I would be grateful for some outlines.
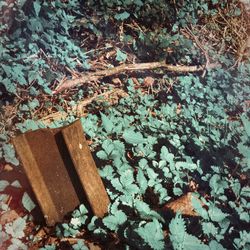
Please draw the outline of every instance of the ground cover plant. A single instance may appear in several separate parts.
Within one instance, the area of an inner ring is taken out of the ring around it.
[[[250,249],[249,213],[250,120],[249,112],[250,102],[250,65],[245,43],[248,37],[247,6],[237,1],[85,1],[2,1],[0,6],[2,14],[0,83],[1,109],[0,154],[1,158],[0,201],[1,212],[0,227],[0,248],[7,249],[88,249],[93,242],[103,249]],[[68,124],[80,118],[95,160],[111,201],[108,214],[102,219],[91,216],[83,204],[61,223],[52,229],[35,223],[31,215],[36,206],[21,183],[20,165],[10,139],[18,133],[45,127],[53,128]],[[161,69],[122,73],[104,78],[57,93],[53,92],[65,79],[74,79],[88,72],[111,68],[122,64],[158,61],[163,60],[172,65],[198,65],[204,68],[203,72],[185,73],[167,72]],[[113,101],[106,94],[118,88],[124,93]],[[83,100],[87,104],[84,112],[75,112],[75,107]]]

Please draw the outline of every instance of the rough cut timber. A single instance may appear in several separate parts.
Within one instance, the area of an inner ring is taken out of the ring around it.
[[[58,129],[42,129],[19,135],[13,141],[18,154],[21,160],[26,174],[45,218],[47,225],[53,225],[63,219],[66,214],[74,210],[80,203],[84,203],[87,207],[91,209],[94,214],[100,217],[104,215],[107,210],[109,200],[93,159],[85,139],[80,121],[77,121],[71,125]],[[69,134],[74,139],[78,137],[77,141],[71,141]],[[79,132],[76,136],[72,135],[75,131]],[[83,146],[79,147],[80,143]]]

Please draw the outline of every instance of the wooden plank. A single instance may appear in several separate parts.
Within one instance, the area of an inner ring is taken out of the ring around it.
[[[94,214],[99,217],[103,217],[108,210],[108,206],[110,202],[104,186],[94,161],[92,157],[91,153],[86,141],[80,119],[71,125],[62,129],[62,133],[69,152],[75,168],[80,180],[85,193],[87,199]]]
[[[13,141],[18,154],[23,164],[24,169],[45,218],[47,225],[53,225],[57,222],[61,221],[66,214],[74,210],[79,205],[80,201],[69,176],[67,169],[65,168],[64,161],[59,151],[55,136],[61,131],[56,129],[53,133],[51,129],[41,129],[39,130],[25,133],[16,137]]]

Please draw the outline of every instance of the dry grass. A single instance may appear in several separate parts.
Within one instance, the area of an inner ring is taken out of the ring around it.
[[[250,16],[243,3],[239,3],[235,4],[232,4],[227,7],[223,9],[218,9],[218,13],[207,19],[204,25],[200,25],[192,26],[189,28],[183,29],[182,32],[184,35],[193,40],[197,47],[199,47],[202,51],[207,60],[207,64],[212,63],[216,63],[221,55],[230,54],[235,56],[235,65],[242,62],[247,59],[248,56],[246,52],[248,48],[250,40],[250,21],[249,23]],[[239,11],[238,15],[235,14]]]

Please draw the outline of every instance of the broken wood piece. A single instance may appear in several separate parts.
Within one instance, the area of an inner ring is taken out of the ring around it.
[[[88,200],[89,204],[86,204],[86,187],[92,187],[92,194],[89,198],[95,197],[94,193],[96,189],[99,192],[97,196],[107,197],[107,194],[102,183],[100,176],[96,174],[87,179],[79,175],[84,173],[78,168],[83,167],[84,169],[91,168],[91,173],[97,170],[89,150],[87,146],[80,121],[77,121],[71,125],[58,129],[41,129],[25,133],[18,136],[13,140],[14,145],[21,160],[26,174],[45,218],[47,225],[51,226],[58,222],[62,221],[65,215],[72,211],[81,203],[83,203],[92,210],[93,214],[102,217],[107,210],[108,202],[106,197],[104,204],[102,199],[98,200],[100,209],[99,210],[91,206],[96,203]],[[77,134],[80,138],[82,145],[82,149],[68,138],[67,135],[71,133],[71,129],[82,132]],[[86,158],[81,164],[79,154]],[[67,140],[65,142],[63,134],[66,134]],[[78,166],[74,166],[74,162],[77,162]],[[100,188],[95,186],[101,184]],[[98,210],[98,214],[94,213]],[[81,180],[84,179],[84,184]]]

